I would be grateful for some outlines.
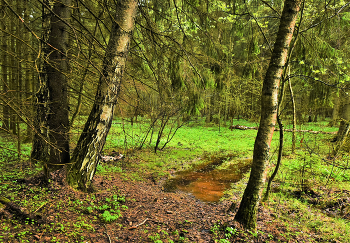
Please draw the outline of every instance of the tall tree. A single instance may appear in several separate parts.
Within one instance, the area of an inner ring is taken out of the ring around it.
[[[268,166],[270,146],[276,122],[277,109],[278,105],[278,92],[281,80],[287,59],[290,45],[293,35],[295,25],[302,0],[285,0],[284,6],[280,21],[280,24],[268,70],[264,79],[261,98],[261,113],[260,124],[254,147],[253,160],[250,177],[235,218],[239,222],[246,228],[255,229],[256,227],[257,212],[263,189],[266,177]]]
[[[37,118],[36,127],[38,132],[34,138],[32,154],[32,159],[42,162],[44,166],[45,173],[59,168],[70,161],[69,148],[69,120],[68,105],[67,82],[68,62],[67,58],[69,34],[68,31],[68,24],[71,14],[71,0],[54,1],[54,5],[50,5],[50,1],[43,1],[43,21],[42,54],[42,64],[39,79],[39,85],[37,94],[36,113],[37,111],[36,120]]]
[[[94,104],[79,140],[77,146],[74,151],[71,160],[72,164],[67,173],[67,180],[70,186],[83,190],[87,190],[91,185],[91,181],[95,173],[96,168],[112,122],[114,110],[116,105],[122,78],[124,71],[135,21],[137,6],[136,0],[129,0],[123,1],[119,0],[116,4],[116,14],[112,25],[110,37],[103,63],[103,70],[99,82]]]

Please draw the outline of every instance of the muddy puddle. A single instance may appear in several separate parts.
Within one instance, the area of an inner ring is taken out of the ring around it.
[[[237,155],[233,154],[221,157],[214,156],[203,158],[204,162],[202,164],[194,166],[192,169],[178,172],[175,174],[173,178],[168,179],[164,185],[164,190],[170,192],[174,192],[178,190],[186,192],[191,194],[202,201],[207,202],[218,202],[223,195],[225,190],[230,188],[231,184],[237,182],[242,179],[244,173],[246,173],[250,168],[252,160],[251,158],[238,158]]]

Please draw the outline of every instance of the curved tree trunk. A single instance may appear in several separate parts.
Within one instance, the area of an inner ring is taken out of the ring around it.
[[[284,6],[280,22],[279,30],[277,35],[271,60],[263,83],[261,103],[261,115],[260,124],[254,147],[253,160],[250,177],[235,218],[239,222],[246,228],[252,229],[256,228],[257,211],[266,177],[270,146],[276,122],[277,109],[278,105],[278,90],[288,55],[288,52],[293,35],[295,25],[302,0],[286,0]]]
[[[77,146],[73,153],[71,160],[73,164],[67,171],[67,180],[70,186],[85,191],[90,188],[92,179],[95,173],[96,167],[99,161],[101,152],[105,143],[107,135],[111,126],[113,115],[119,92],[121,81],[123,74],[133,30],[134,26],[134,19],[136,14],[137,4],[136,0],[127,0],[125,1],[118,1],[116,6],[117,12],[112,26],[110,39],[107,47],[103,65],[103,74],[100,78],[94,104],[84,128],[83,132],[79,139]]]

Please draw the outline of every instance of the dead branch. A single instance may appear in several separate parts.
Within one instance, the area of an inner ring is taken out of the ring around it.
[[[129,230],[131,230],[135,229],[140,226],[144,224],[147,220],[149,220],[147,217],[144,221],[139,224],[135,226],[130,227]]]
[[[19,206],[6,197],[0,196],[0,204],[4,205],[4,207],[2,207],[3,211],[7,211],[20,217],[24,219],[28,219],[37,221],[39,223],[43,223],[42,217],[39,215],[33,214],[29,212],[26,208],[22,207]]]
[[[233,125],[228,128],[231,130],[235,129],[242,130],[258,130],[258,127],[250,127],[239,125]],[[322,131],[304,130],[294,130],[297,132],[305,132],[315,134],[336,134],[336,132],[328,132]],[[293,129],[284,129],[285,132],[293,132]],[[279,131],[280,130],[279,128],[275,128],[275,131]]]

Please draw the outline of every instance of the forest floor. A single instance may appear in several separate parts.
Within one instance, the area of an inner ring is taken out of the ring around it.
[[[230,200],[222,200],[217,203],[205,203],[184,192],[178,191],[174,193],[163,191],[164,180],[155,180],[151,174],[145,176],[140,180],[126,179],[133,174],[135,169],[127,167],[122,174],[114,173],[107,175],[96,175],[93,183],[94,191],[87,194],[73,190],[65,184],[60,173],[54,173],[49,187],[43,187],[42,180],[40,176],[16,180],[17,190],[16,201],[24,202],[34,197],[42,197],[41,204],[31,206],[36,218],[33,222],[27,219],[19,217],[10,210],[0,212],[2,225],[6,225],[6,231],[2,231],[0,242],[155,242],[159,243],[164,242],[330,242],[317,233],[317,228],[313,231],[303,232],[299,227],[290,227],[281,221],[274,207],[269,207],[267,203],[262,203],[259,208],[258,219],[258,231],[254,232],[245,230],[233,219],[242,193],[230,195]],[[284,208],[283,203],[275,206],[291,215],[295,214],[288,207]],[[332,242],[341,242],[334,239]]]
[[[216,242],[220,243],[239,242],[350,242],[350,157],[347,152],[335,159],[331,159],[328,155],[332,149],[332,134],[301,132],[297,134],[298,141],[296,154],[291,153],[291,133],[286,133],[286,143],[281,167],[274,181],[269,200],[260,203],[256,231],[244,230],[234,219],[243,193],[247,183],[256,130],[244,130],[203,126],[197,123],[182,127],[166,148],[156,153],[151,143],[140,151],[138,141],[144,141],[143,137],[136,136],[145,124],[137,123],[126,128],[130,136],[121,136],[123,129],[117,123],[112,128],[103,152],[106,156],[117,156],[115,151],[119,151],[126,156],[118,161],[100,162],[93,183],[94,191],[87,193],[76,191],[65,184],[63,177],[64,171],[53,173],[49,185],[43,182],[41,164],[30,164],[29,159],[31,144],[21,145],[21,157],[16,152],[17,141],[11,136],[0,136],[0,146],[9,146],[10,150],[0,150],[0,202],[7,198],[11,203],[0,203],[0,243],[4,242],[104,242],[108,243],[141,242],[167,243],[176,242]],[[181,186],[169,191],[169,181],[184,175],[179,173],[191,171],[190,176],[197,177],[192,172],[199,169],[206,174],[209,167],[213,172],[210,177],[221,180],[215,187],[202,182],[186,183],[190,185],[196,184],[205,200],[192,191],[186,192]],[[327,122],[302,125],[299,130],[306,130],[334,132],[336,128],[327,128]],[[277,155],[278,139],[278,131],[271,144],[270,175],[274,168]],[[235,124],[253,127],[255,123],[239,120]],[[207,202],[213,199],[221,199],[216,202]],[[222,182],[230,182],[221,188]],[[233,175],[236,179],[232,180],[227,178]],[[210,187],[211,191],[201,190]]]

